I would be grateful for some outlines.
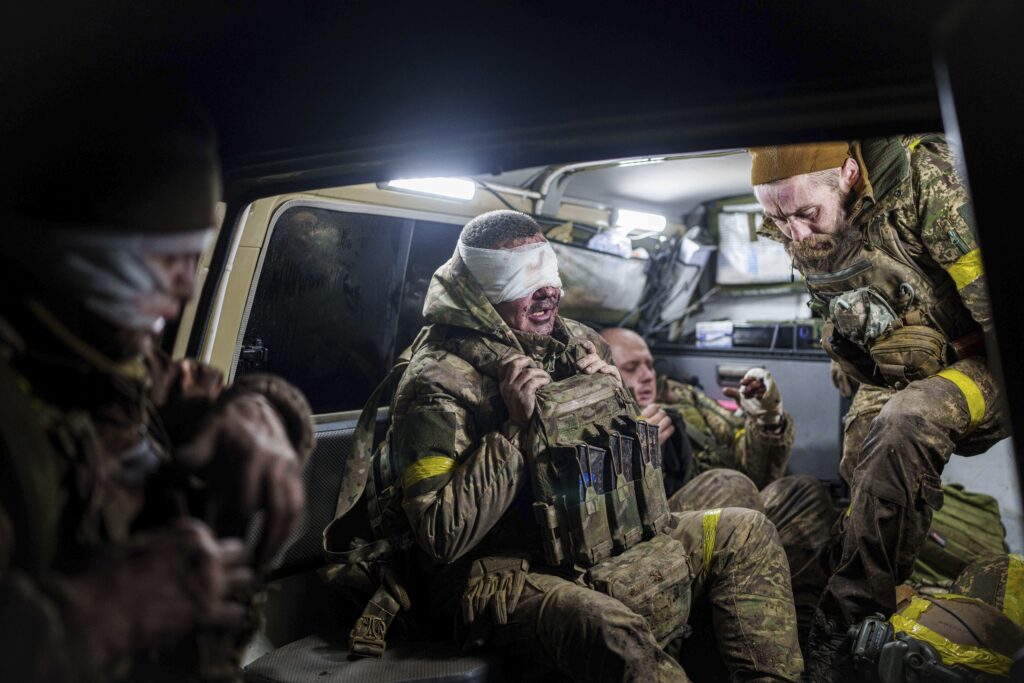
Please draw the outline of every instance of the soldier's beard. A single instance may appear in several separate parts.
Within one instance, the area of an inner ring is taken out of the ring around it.
[[[803,273],[824,273],[833,272],[838,264],[860,240],[860,231],[853,226],[848,219],[848,201],[846,201],[838,216],[833,230],[829,233],[815,234],[798,242],[791,240],[786,243],[785,248],[796,267]]]

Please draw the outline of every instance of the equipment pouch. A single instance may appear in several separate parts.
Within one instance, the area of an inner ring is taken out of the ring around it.
[[[834,324],[836,330],[844,337],[854,343],[863,347],[869,347],[872,341],[884,335],[899,318],[885,297],[871,287],[863,287],[845,292],[831,299],[829,306],[829,318]]]
[[[870,355],[888,384],[898,389],[905,387],[910,382],[927,378],[937,373],[947,366],[948,346],[945,336],[933,328],[921,325],[909,325],[890,330],[876,340],[870,349]]]
[[[616,551],[621,552],[637,544],[643,538],[643,529],[635,491],[634,460],[634,440],[615,431],[608,432],[609,456],[606,460],[605,480],[610,483],[610,489],[606,496],[612,539]]]
[[[577,468],[570,468],[569,476],[575,485],[575,493],[565,497],[565,513],[573,540],[572,547],[573,560],[585,566],[595,565],[611,555],[613,547],[606,496],[607,492],[605,471],[608,453],[604,450],[587,444],[578,444],[571,452],[557,460],[576,464]]]
[[[682,632],[690,612],[692,574],[683,545],[679,541],[660,533],[650,540],[640,543],[629,550],[590,569],[586,576],[587,583],[595,589],[616,599],[646,619],[658,643],[663,645]]]
[[[670,514],[666,496],[662,470],[661,451],[658,441],[658,427],[643,420],[636,422],[636,431],[637,437],[633,455],[633,469],[641,520],[645,538],[651,538],[665,529],[670,521]]]
[[[839,333],[831,320],[827,320],[824,324],[822,332],[822,346],[831,359],[835,361],[845,375],[863,384],[878,386],[884,386],[884,382],[876,373],[876,365],[866,351]]]

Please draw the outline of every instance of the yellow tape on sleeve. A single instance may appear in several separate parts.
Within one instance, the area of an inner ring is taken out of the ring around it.
[[[744,427],[737,430],[734,435],[734,442],[740,441],[744,436],[746,432],[746,428]]]
[[[445,474],[454,468],[457,462],[454,459],[444,456],[429,456],[420,459],[407,467],[404,472],[402,480],[403,488],[408,489],[415,484],[428,478],[440,475]]]
[[[1004,593],[1003,613],[1020,627],[1024,628],[1024,556],[1010,553],[1007,571],[1007,580]]]
[[[954,281],[958,291],[962,289],[976,280],[984,274],[980,249],[975,249],[961,257],[946,269]]]
[[[953,383],[965,397],[970,417],[970,429],[976,427],[984,418],[986,410],[986,402],[979,386],[971,377],[961,371],[954,368],[946,368],[938,373],[939,376]]]
[[[946,665],[963,665],[978,671],[1004,677],[1008,675],[1012,664],[1012,659],[990,649],[954,643],[944,636],[929,628],[918,623],[920,616],[931,606],[931,602],[921,597],[914,597],[908,607],[891,617],[890,621],[897,632],[903,632],[934,647]]]
[[[710,571],[713,554],[715,547],[718,526],[721,514],[721,509],[705,510],[702,520],[703,567],[703,573],[706,578]]]

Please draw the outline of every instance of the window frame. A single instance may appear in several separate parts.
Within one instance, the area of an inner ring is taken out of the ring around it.
[[[291,208],[304,207],[346,213],[360,214],[409,220],[462,225],[471,220],[471,216],[434,212],[327,198],[297,197],[283,202],[274,209],[260,248],[260,252],[250,284],[233,348],[227,383],[234,382],[240,357],[241,349],[249,322],[252,308],[260,284],[264,264],[271,240],[281,217]],[[361,412],[361,408],[327,413],[314,413],[315,423],[319,425],[334,422],[356,420]],[[407,273],[403,273],[402,286]],[[412,229],[415,234],[415,223]]]

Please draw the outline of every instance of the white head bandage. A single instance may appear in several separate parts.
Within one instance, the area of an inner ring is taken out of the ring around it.
[[[92,226],[77,228],[50,228],[17,231],[21,238],[13,238],[14,248],[4,249],[7,257],[42,278],[52,287],[81,302],[88,310],[116,326],[131,329],[144,329],[159,333],[164,324],[161,312],[172,297],[169,276],[148,257],[152,255],[198,254],[206,248],[213,236],[213,229],[161,234],[134,234],[116,230],[105,231]]]
[[[544,287],[562,288],[562,283],[558,271],[557,257],[549,243],[545,241],[508,249],[485,249],[466,246],[459,240],[458,247],[460,256],[473,276],[480,285],[489,301],[495,304],[525,297]]]

